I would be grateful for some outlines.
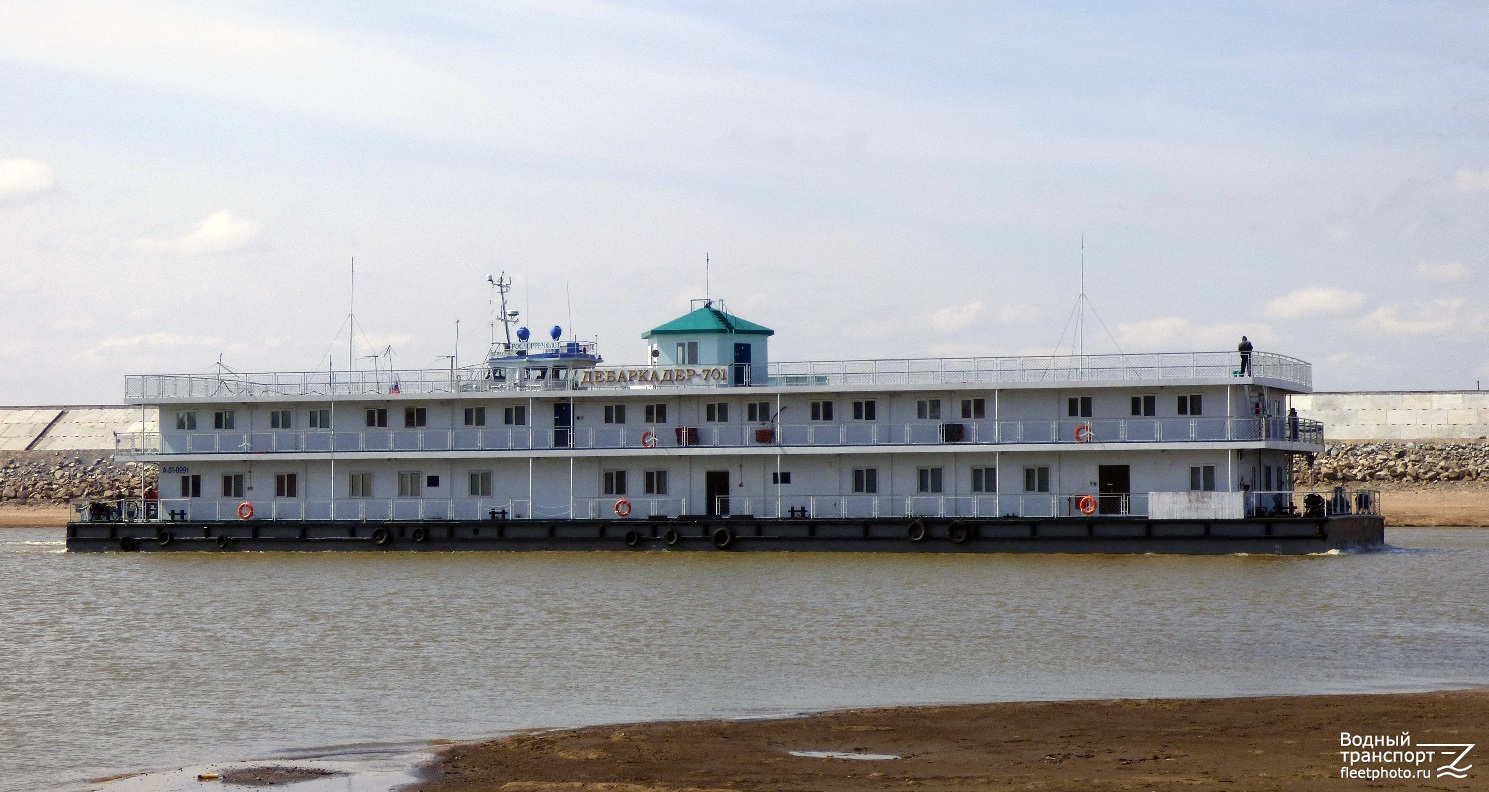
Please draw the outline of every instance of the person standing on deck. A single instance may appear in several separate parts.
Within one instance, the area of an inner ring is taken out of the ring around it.
[[[1251,354],[1253,346],[1246,336],[1243,336],[1237,350],[1240,354],[1240,365],[1239,376],[1248,376],[1251,372]]]

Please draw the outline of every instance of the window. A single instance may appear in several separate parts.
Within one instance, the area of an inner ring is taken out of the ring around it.
[[[427,412],[425,407],[407,407],[404,412],[404,421],[405,427],[426,427]]]
[[[941,417],[941,403],[939,399],[933,399],[931,400],[921,400],[917,401],[917,418],[923,420],[939,420]]]
[[[678,365],[694,365],[698,364],[699,356],[699,344],[695,341],[688,342],[679,342],[676,347],[677,353],[676,357]]]
[[[666,470],[651,470],[644,472],[643,476],[644,480],[644,494],[653,495],[665,495],[668,491],[668,476]]]
[[[469,474],[469,495],[473,497],[490,497],[492,493],[492,472],[488,471],[471,471]]]
[[[354,472],[349,474],[348,481],[348,493],[350,498],[373,498],[373,474],[369,472]]]
[[[226,498],[242,498],[244,491],[244,474],[224,474],[222,477],[222,496]]]
[[[425,487],[431,489],[440,487],[440,477],[437,475],[428,475],[425,479]]]
[[[503,423],[506,425],[527,425],[527,410],[526,405],[505,406],[504,410]]]
[[[860,468],[853,470],[853,493],[873,494],[877,492],[877,468]]]
[[[1215,465],[1205,465],[1203,466],[1191,466],[1190,471],[1190,491],[1215,491]]]
[[[997,492],[997,467],[974,467],[971,473],[971,492],[992,493]]]
[[[792,477],[790,471],[772,471],[772,484],[777,485],[787,485],[791,484]]]
[[[602,472],[602,494],[607,495],[626,495],[626,471],[622,470],[608,470]]]
[[[618,405],[605,405],[603,409],[603,419],[606,424],[626,424],[626,408],[624,404]]]
[[[1138,416],[1151,417],[1156,415],[1156,397],[1153,395],[1131,396],[1131,416]]]
[[[419,497],[422,493],[422,473],[415,471],[398,472],[398,497]]]
[[[1262,491],[1267,492],[1274,491],[1273,466],[1269,465],[1263,465],[1263,482]]]
[[[939,493],[943,492],[942,468],[919,468],[918,473],[918,491],[922,493]]]
[[[862,401],[853,401],[853,420],[859,420],[872,421],[876,420],[876,402],[873,400],[866,400]]]
[[[772,412],[771,407],[771,403],[767,401],[762,401],[758,402],[750,402],[746,404],[746,408],[747,422],[766,423],[770,422]]]
[[[709,403],[705,405],[705,420],[709,422],[728,422],[728,408],[729,406],[727,402],[720,402],[718,403]]]
[[[1050,492],[1050,468],[1046,466],[1024,467],[1025,487],[1025,492]]]
[[[289,429],[293,428],[293,412],[290,410],[270,410],[270,429]]]
[[[961,401],[961,417],[964,419],[984,419],[986,416],[986,403],[984,398],[976,398],[974,399],[965,399]]]
[[[1198,416],[1202,414],[1202,402],[1201,395],[1197,394],[1187,396],[1183,395],[1177,396],[1177,414],[1182,415]]]
[[[366,410],[366,426],[386,428],[388,424],[388,413],[387,408],[370,408]]]
[[[1068,402],[1068,417],[1092,417],[1092,397],[1088,396],[1081,396],[1079,397],[1069,397]]]
[[[231,430],[235,428],[235,411],[232,410],[214,411],[214,429],[225,430]]]
[[[197,415],[196,411],[185,411],[176,413],[176,430],[193,431],[197,429]]]
[[[814,421],[833,421],[834,403],[830,401],[812,401],[810,404],[810,418]]]
[[[486,422],[485,407],[466,407],[464,410],[464,425],[469,426],[485,426]]]
[[[644,409],[645,424],[665,424],[667,421],[667,406],[665,403],[647,404]]]
[[[308,414],[309,420],[309,427],[313,429],[331,429],[331,410],[322,408],[324,409],[311,409]]]
[[[291,473],[285,474],[277,474],[275,477],[275,496],[291,498],[298,497],[297,488],[297,474]]]
[[[198,473],[189,475],[182,475],[180,478],[181,485],[180,490],[180,496],[184,498],[197,498],[201,497],[201,477]]]

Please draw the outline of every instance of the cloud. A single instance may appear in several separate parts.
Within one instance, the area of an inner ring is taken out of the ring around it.
[[[46,164],[38,161],[26,159],[0,160],[0,200],[22,197],[47,191],[54,186],[54,178],[52,168]]]
[[[1438,335],[1450,332],[1459,326],[1458,313],[1466,302],[1464,298],[1454,298],[1407,306],[1393,304],[1380,306],[1365,318],[1364,323],[1390,335],[1411,336]]]
[[[952,331],[965,329],[973,324],[982,312],[983,306],[982,301],[974,301],[963,305],[948,307],[937,310],[933,315],[931,321],[934,328],[941,331]]]
[[[1453,282],[1467,279],[1471,274],[1471,270],[1460,262],[1424,262],[1416,264],[1415,271],[1417,275],[1427,280],[1442,282]]]
[[[1151,351],[1167,345],[1172,349],[1181,344],[1184,350],[1208,349],[1213,350],[1225,349],[1235,344],[1244,333],[1254,338],[1267,330],[1265,326],[1244,326],[1236,324],[1210,325],[1199,325],[1184,317],[1156,317],[1151,319],[1116,324],[1114,335],[1125,352]]]
[[[136,248],[150,252],[173,253],[187,255],[226,252],[243,247],[259,233],[261,226],[256,222],[235,216],[227,210],[221,210],[207,217],[191,232],[181,237],[164,240],[142,239],[136,243]]]
[[[1267,314],[1276,318],[1291,319],[1308,316],[1344,313],[1358,308],[1365,303],[1365,295],[1332,287],[1311,287],[1297,290],[1273,299],[1266,304],[1265,309]]]
[[[1455,175],[1455,182],[1458,188],[1465,192],[1473,192],[1489,190],[1489,170],[1477,171],[1467,168],[1461,168]]]

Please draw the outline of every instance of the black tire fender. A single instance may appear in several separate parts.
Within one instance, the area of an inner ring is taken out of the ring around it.
[[[413,529],[411,537],[415,543],[422,543],[427,541],[429,537],[429,533],[427,528],[421,526]]]
[[[158,544],[163,547],[171,545],[175,539],[170,531],[161,530],[157,533],[156,540]]]
[[[137,542],[135,538],[131,536],[123,536],[118,540],[119,550],[127,552],[137,550]]]
[[[376,528],[372,534],[372,540],[375,545],[380,547],[389,545],[392,541],[392,534],[387,528]]]
[[[624,542],[627,547],[637,547],[640,543],[640,534],[634,530],[628,530],[624,535]]]
[[[907,531],[907,536],[911,542],[920,542],[925,540],[927,536],[927,530],[924,521],[920,519],[916,519],[909,524]]]
[[[664,543],[669,546],[674,546],[680,543],[682,536],[678,530],[670,528],[663,533],[662,539]]]
[[[727,527],[719,527],[714,530],[711,535],[711,541],[714,547],[721,550],[730,548],[734,543],[735,537],[732,531]]]
[[[962,521],[954,521],[948,527],[948,539],[955,544],[963,544],[971,537],[972,531],[970,526],[966,523]]]

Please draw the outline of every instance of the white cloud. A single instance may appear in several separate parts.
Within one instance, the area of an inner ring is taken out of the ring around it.
[[[982,301],[973,301],[960,306],[955,306],[939,309],[932,316],[932,324],[935,329],[942,331],[952,331],[965,329],[973,324],[982,313],[983,305]]]
[[[0,200],[25,196],[47,191],[54,186],[54,178],[52,168],[46,164],[38,161],[26,159],[0,160]]]
[[[1467,168],[1462,168],[1455,174],[1455,181],[1458,188],[1466,192],[1473,192],[1489,190],[1489,170],[1477,171]]]
[[[1318,315],[1339,314],[1359,308],[1365,301],[1365,295],[1332,287],[1311,287],[1297,290],[1273,299],[1266,304],[1265,309],[1267,314],[1276,318],[1289,319]]]
[[[142,239],[137,242],[136,247],[145,251],[183,254],[187,255],[226,252],[244,246],[260,232],[261,226],[256,222],[235,216],[228,211],[223,210],[214,213],[203,220],[193,231],[179,238],[163,240]]]
[[[1255,342],[1255,336],[1266,331],[1265,326],[1244,326],[1236,324],[1199,325],[1184,317],[1157,317],[1150,319],[1116,324],[1114,335],[1124,351],[1129,353],[1158,350],[1166,347],[1171,350],[1195,351],[1200,350],[1223,350],[1234,346],[1242,335],[1250,335]]]
[[[1393,304],[1380,306],[1365,318],[1364,323],[1390,335],[1411,336],[1438,335],[1450,332],[1459,325],[1458,314],[1466,301],[1463,297],[1407,306]]]
[[[1416,264],[1415,271],[1418,276],[1428,280],[1440,282],[1452,282],[1464,280],[1471,275],[1471,270],[1460,262],[1424,262]]]

